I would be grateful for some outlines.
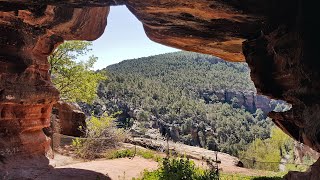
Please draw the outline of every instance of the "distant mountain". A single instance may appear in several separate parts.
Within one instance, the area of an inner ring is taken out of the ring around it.
[[[278,109],[285,108],[285,105],[266,97],[257,95],[254,85],[249,76],[249,69],[246,63],[231,63],[212,56],[182,51],[177,52],[124,61],[114,65],[109,66],[102,71],[107,74],[108,80],[100,84],[98,93],[99,99],[91,106],[86,105],[87,113],[93,110],[96,115],[100,115],[104,112],[112,113],[122,111],[118,118],[122,127],[131,128],[132,133],[153,136],[154,130],[158,129],[162,135],[168,135],[171,139],[193,145],[219,150],[236,156],[239,150],[243,150],[248,143],[252,142],[255,137],[266,138],[270,136],[269,130],[271,123],[266,117],[266,113],[277,107]]]

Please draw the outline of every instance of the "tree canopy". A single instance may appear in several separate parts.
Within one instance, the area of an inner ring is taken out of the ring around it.
[[[124,113],[118,117],[118,122],[125,124],[123,125],[133,126],[134,130],[143,134],[148,134],[148,131],[153,128],[158,128],[162,134],[168,134],[172,140],[182,142],[186,144],[222,151],[233,155],[237,155],[239,150],[244,150],[248,144],[256,138],[267,139],[270,135],[270,127],[271,121],[265,118],[262,111],[259,109],[255,112],[250,112],[240,106],[240,99],[234,98],[229,102],[223,100],[225,96],[221,97],[217,92],[224,91],[235,91],[239,92],[248,91],[255,92],[255,88],[249,76],[249,69],[246,63],[230,63],[212,56],[182,51],[182,52],[171,53],[148,57],[124,61],[107,67],[108,80],[102,81],[99,87],[99,98],[94,104],[90,110],[94,111],[96,115],[100,115],[104,112],[111,113],[121,111]]]
[[[271,127],[271,137],[263,140],[259,138],[255,139],[248,147],[245,151],[240,152],[240,158],[246,167],[276,171],[280,170],[279,169],[279,163],[282,157],[290,154],[293,149],[294,143],[293,139],[286,135],[282,130],[275,126]]]
[[[100,80],[106,80],[106,76],[100,73],[96,73],[93,69],[93,64],[97,61],[97,57],[90,56],[88,60],[84,61],[78,61],[77,59],[81,56],[86,55],[90,50],[91,42],[83,41],[67,41],[62,44],[49,56],[48,60],[51,66],[50,70],[49,70],[52,77],[52,81],[56,87],[60,92],[60,97],[63,101],[72,102],[82,102],[91,103],[95,99],[98,85]]]

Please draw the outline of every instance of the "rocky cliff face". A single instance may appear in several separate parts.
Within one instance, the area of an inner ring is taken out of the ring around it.
[[[219,90],[221,91],[208,92],[202,93],[203,98],[208,101],[212,99],[210,99],[205,98],[208,96],[212,96],[213,94],[217,96],[217,100],[221,102],[226,102],[230,104],[232,104],[234,100],[235,97],[236,99],[236,106],[240,107],[242,106],[248,111],[252,113],[254,113],[257,109],[261,109],[266,115],[270,112],[275,109],[275,104],[280,103],[285,103],[282,101],[275,101],[272,105],[271,100],[271,99],[266,96],[256,94],[256,92],[251,91],[243,92],[228,90]]]
[[[57,129],[54,130],[61,134],[78,137],[83,136],[86,128],[86,116],[83,111],[82,113],[80,106],[75,103],[68,103],[59,101],[59,102],[54,105],[51,118],[52,118],[53,127]]]
[[[58,97],[58,93],[52,86],[47,72],[48,68],[46,57],[56,45],[66,39],[79,39],[92,40],[100,36],[105,28],[108,11],[108,5],[125,4],[138,18],[143,24],[148,37],[157,42],[182,49],[212,54],[230,61],[246,61],[250,64],[252,78],[259,92],[274,98],[286,100],[294,106],[290,111],[283,113],[269,113],[275,123],[294,138],[320,152],[320,121],[319,111],[320,105],[319,65],[318,56],[319,48],[318,43],[320,39],[318,28],[320,21],[315,20],[317,9],[315,2],[296,0],[262,0],[258,1],[248,0],[241,1],[237,0],[228,1],[222,0],[207,1],[203,0],[150,0],[146,1],[134,0],[73,1],[69,0],[62,1],[42,0],[32,1],[2,0],[0,4],[0,93],[1,97],[0,102],[1,115],[0,124],[0,147],[2,155],[8,156],[7,150],[12,151],[15,147],[19,147],[18,153],[44,153],[48,146],[47,139],[40,130],[48,124],[49,110]]]
[[[304,164],[309,163],[304,161],[308,160],[315,160],[319,158],[320,156],[320,154],[317,152],[313,150],[309,147],[301,143],[295,142],[294,145],[294,150],[295,162],[298,163],[304,163]]]
[[[292,104],[293,106],[291,110],[283,113],[270,112],[269,116],[273,118],[274,122],[287,133],[297,140],[306,144],[319,152],[320,148],[319,142],[320,138],[319,123],[319,85],[316,79],[319,79],[319,62],[315,60],[319,51],[310,44],[315,43],[319,40],[319,35],[313,28],[318,22],[310,21],[312,9],[309,4],[300,2],[299,6],[296,7],[296,13],[289,17],[278,26],[274,28],[264,30],[260,35],[245,42],[243,48],[246,59],[251,69],[251,76],[259,92],[278,99],[283,99]]]
[[[80,39],[93,40],[101,35],[106,25],[106,19],[109,9],[108,7],[82,8],[74,8],[42,5],[40,6],[29,6],[20,10],[0,9],[0,42],[0,154],[6,166],[0,165],[0,178],[2,172],[7,173],[3,168],[15,169],[9,165],[12,158],[14,162],[21,157],[32,156],[46,155],[50,148],[50,138],[44,134],[43,128],[50,126],[50,116],[52,105],[59,99],[59,94],[52,84],[48,73],[49,65],[47,61],[47,57],[55,47],[65,39]],[[18,161],[17,166],[22,166],[23,163]],[[0,6],[4,6],[2,1]]]

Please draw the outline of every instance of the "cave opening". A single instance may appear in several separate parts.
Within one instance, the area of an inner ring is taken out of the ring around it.
[[[62,40],[93,40],[100,37],[106,25],[106,19],[109,9],[108,5],[125,4],[130,10],[143,24],[145,32],[150,39],[161,44],[196,52],[211,54],[226,60],[240,62],[247,61],[251,70],[251,76],[259,93],[265,94],[276,99],[282,99],[292,104],[292,108],[285,112],[275,112],[270,115],[273,119],[286,133],[299,140],[316,150],[319,151],[319,134],[317,129],[319,119],[317,115],[319,100],[319,86],[317,82],[319,78],[318,68],[310,65],[317,64],[316,49],[314,45],[318,37],[317,28],[311,28],[319,22],[310,22],[310,12],[315,12],[308,2],[296,1],[291,3],[286,1],[282,2],[272,1],[259,4],[249,1],[247,5],[234,1],[195,2],[169,1],[154,1],[142,2],[133,0],[128,1],[98,2],[65,2],[43,1],[38,10],[28,6],[28,2],[12,2],[5,0],[0,6],[1,10],[0,55],[1,75],[0,88],[6,95],[0,99],[0,106],[18,105],[15,111],[24,116],[17,125],[11,123],[11,126],[22,126],[28,130],[27,135],[24,131],[18,136],[19,132],[14,133],[28,144],[27,149],[37,148],[31,151],[42,155],[47,149],[48,142],[38,130],[48,125],[48,121],[34,122],[29,119],[49,119],[49,113],[42,113],[41,118],[35,118],[41,111],[41,106],[52,106],[58,99],[58,93],[45,73],[49,67],[45,59],[58,43],[50,40],[51,35],[55,35]],[[61,9],[72,10],[67,16],[61,13]],[[30,136],[36,137],[40,142],[30,141]],[[27,121],[35,129],[25,127]],[[2,117],[0,126],[9,126],[6,122],[2,122]],[[288,8],[284,9],[282,4],[289,4]],[[31,112],[31,118],[23,111]],[[5,113],[6,117],[13,114]],[[143,89],[143,83],[138,86]],[[182,111],[178,107],[177,112]],[[42,5],[48,3],[47,7]]]
[[[131,67],[130,71],[124,71],[128,74],[140,73],[144,76],[148,76],[152,78],[152,74],[145,74],[149,71],[153,72],[156,70],[146,66],[158,66],[152,59],[142,59],[151,56],[154,58],[158,55],[165,52],[168,54],[181,53],[174,49],[165,48],[150,41],[147,37],[141,23],[131,14],[125,6],[112,7],[108,19],[108,24],[107,28],[102,36],[93,42],[92,51],[84,56],[79,57],[78,61],[86,59],[93,55],[98,57],[98,61],[94,69],[99,72],[109,68],[113,76],[108,82],[116,86],[127,83],[125,75],[116,76],[117,71],[122,71],[121,66],[126,66],[126,62]],[[222,89],[213,88],[209,81],[207,86],[193,93],[198,95],[198,99],[205,102],[205,106],[219,102],[230,105],[234,108],[243,109],[251,114],[253,118],[260,119],[272,124],[271,119],[266,119],[269,112],[274,111],[279,113],[291,110],[291,105],[281,100],[272,99],[258,94],[250,77],[250,68],[246,62],[226,62],[219,58],[200,55],[190,53],[188,56],[200,56],[192,60],[201,64],[203,59],[206,62],[213,65],[217,64],[226,66],[232,68],[240,73],[244,72],[245,80],[243,84],[251,88],[241,87],[237,89],[239,82],[229,80],[237,84],[230,90],[227,85]],[[199,134],[208,134],[214,128],[207,124],[194,123],[194,131],[189,129],[182,133],[178,126],[189,125],[181,123],[174,124],[175,119],[166,119],[173,124],[163,122],[161,118],[170,110],[166,108],[161,107],[158,111],[153,108],[147,112],[160,121],[153,124],[143,124],[148,128],[153,129],[160,128],[160,134],[169,136],[169,138],[177,142],[184,141],[191,145],[205,147],[206,145],[202,143]],[[94,102],[94,105],[89,105],[85,103],[80,103],[80,106],[87,116],[93,115],[102,116],[102,113],[114,110],[110,106],[117,106],[117,110],[121,110],[123,112],[117,117],[118,127],[125,127],[131,123],[130,119],[137,120],[139,115],[144,116],[139,110],[145,107],[133,107],[129,103],[116,99],[120,102],[115,103],[107,99],[115,99],[114,92],[104,89],[110,89],[111,84],[107,86],[100,84],[98,92],[99,102]],[[192,76],[197,76],[201,73],[200,77],[210,73],[210,64],[208,68],[199,70],[193,74],[181,74],[188,80],[187,83],[192,85]],[[236,44],[228,44],[232,47],[222,47],[228,49],[228,53],[237,53],[242,45]],[[180,66],[179,62],[173,61],[172,63],[168,62],[168,69],[172,69],[180,73],[182,72],[173,65]],[[182,21],[199,21],[187,14],[181,14]],[[220,76],[215,74],[211,78],[212,83],[219,80],[219,78],[226,78],[226,76]],[[181,136],[185,136],[189,134],[195,133],[190,141],[181,139]],[[152,101],[159,101],[159,94],[152,92]],[[68,135],[78,136],[80,132],[63,131]],[[136,63],[144,63],[145,69],[138,65],[130,64],[129,61],[136,61]],[[119,89],[119,91],[127,91],[132,97],[135,92],[129,92],[128,89]],[[196,127],[200,125],[205,127],[202,133]],[[162,72],[157,75],[162,76],[168,73],[165,68]],[[140,89],[144,88],[143,82],[134,88]],[[230,131],[225,130],[228,132],[227,136],[234,134],[234,130]],[[188,36],[194,32],[182,31]],[[271,137],[269,132],[261,138]],[[140,134],[145,134],[146,132],[141,133],[139,128],[135,133]],[[211,148],[217,148],[217,146],[212,145],[208,145]],[[169,81],[163,78],[160,83]],[[125,96],[128,94],[117,94],[117,96]],[[232,129],[241,128],[240,124]],[[230,150],[224,150],[230,153],[235,153]],[[150,23],[154,26],[158,25],[153,22]],[[257,64],[263,67],[267,67],[263,64]],[[272,78],[267,75],[267,81]],[[165,25],[173,22],[166,21]],[[204,34],[201,38],[208,38]],[[171,79],[180,79],[176,76]],[[266,76],[264,70],[262,77]],[[227,70],[225,72],[221,71],[220,73],[228,73]],[[176,111],[181,113],[181,108]],[[262,120],[260,126],[264,126]],[[250,130],[251,126],[245,128]],[[265,78],[261,78],[264,83]],[[241,125],[246,126],[246,122]],[[133,28],[139,27],[138,30]],[[136,126],[144,126],[140,124]],[[294,132],[296,128],[290,132]],[[140,98],[145,100],[145,97]],[[69,128],[64,125],[64,128]],[[222,38],[219,40],[226,40]],[[145,63],[149,61],[150,64]],[[226,46],[226,44],[220,44]],[[148,49],[151,49],[150,53]]]

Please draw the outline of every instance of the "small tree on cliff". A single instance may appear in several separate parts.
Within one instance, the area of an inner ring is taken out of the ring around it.
[[[52,77],[52,81],[60,92],[60,96],[63,101],[74,102],[83,102],[90,103],[95,99],[96,95],[97,88],[99,81],[107,79],[103,74],[97,73],[92,70],[94,64],[97,60],[97,57],[92,56],[86,61],[82,61],[78,62],[76,61],[78,57],[86,54],[92,49],[88,48],[93,44],[91,42],[83,41],[67,41],[62,44],[49,56],[48,60],[51,66],[50,70],[49,70]]]

